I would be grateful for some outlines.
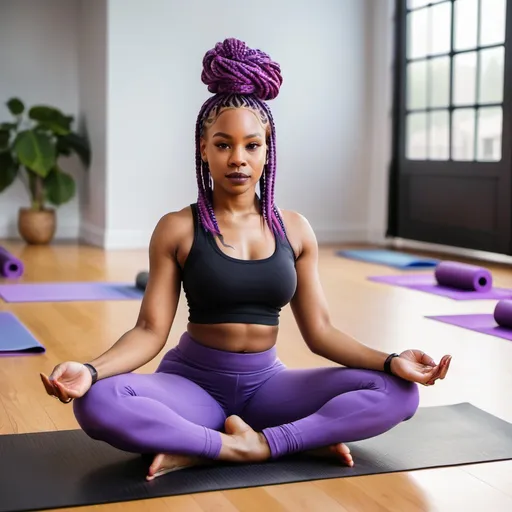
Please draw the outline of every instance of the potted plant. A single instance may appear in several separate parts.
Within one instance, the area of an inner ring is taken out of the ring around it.
[[[58,207],[72,199],[77,191],[73,177],[61,168],[59,160],[60,156],[69,156],[74,152],[87,169],[90,162],[90,149],[86,139],[70,129],[75,118],[63,114],[59,109],[44,105],[33,106],[27,112],[23,102],[17,98],[11,98],[6,104],[14,119],[0,124],[0,192],[4,191],[18,178],[24,183],[30,199],[30,207],[20,207],[18,214],[18,229],[22,238],[29,244],[47,244],[53,239],[56,228],[55,208],[49,207],[48,204]]]

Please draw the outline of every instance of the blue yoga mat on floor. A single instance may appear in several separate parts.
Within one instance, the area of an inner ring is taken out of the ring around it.
[[[383,265],[404,270],[410,269],[427,268],[431,268],[436,267],[439,262],[437,259],[425,258],[405,253],[395,251],[379,249],[361,249],[359,250],[341,250],[336,253],[338,256],[361,261]]]
[[[38,342],[32,334],[14,314],[10,312],[0,312],[0,356],[43,353],[45,352],[45,347]]]

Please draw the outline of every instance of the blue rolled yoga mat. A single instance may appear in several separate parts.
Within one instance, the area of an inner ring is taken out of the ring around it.
[[[379,249],[361,249],[359,250],[341,250],[336,253],[338,256],[361,261],[383,265],[403,270],[423,268],[435,268],[440,261],[436,259],[424,258],[409,254],[395,251]]]
[[[0,312],[0,356],[43,353],[45,352],[45,347],[38,342],[32,334],[20,321],[12,312]]]

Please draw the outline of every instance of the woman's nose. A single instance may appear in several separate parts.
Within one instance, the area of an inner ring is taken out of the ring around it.
[[[243,150],[242,148],[235,148],[232,152],[230,158],[230,162],[229,162],[231,166],[241,167],[246,165],[246,162]]]

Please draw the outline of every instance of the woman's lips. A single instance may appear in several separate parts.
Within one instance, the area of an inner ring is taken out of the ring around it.
[[[231,173],[226,175],[226,178],[231,182],[235,184],[242,184],[248,181],[249,180],[249,176],[243,173],[237,172],[233,172]]]

